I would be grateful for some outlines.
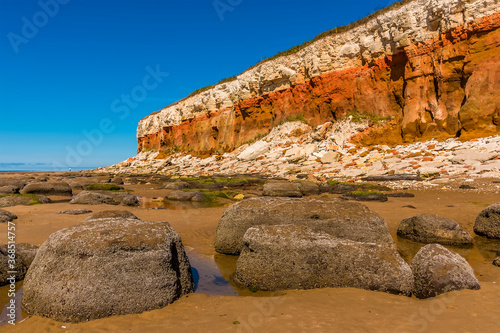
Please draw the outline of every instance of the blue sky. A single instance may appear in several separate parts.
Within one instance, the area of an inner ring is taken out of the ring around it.
[[[260,60],[313,38],[321,32],[352,22],[394,2],[390,0],[352,1],[310,0],[190,0],[177,1],[142,0],[0,0],[0,163],[51,163],[58,166],[76,167],[110,165],[135,155],[137,146],[135,135],[138,120],[202,87],[242,72]],[[127,96],[135,96],[136,100],[126,103]]]

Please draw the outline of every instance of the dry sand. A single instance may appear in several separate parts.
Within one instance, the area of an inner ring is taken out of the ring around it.
[[[423,300],[355,289],[325,289],[302,291],[289,291],[278,296],[248,297],[209,296],[198,293],[188,295],[162,309],[135,315],[118,316],[79,324],[62,323],[36,316],[31,316],[14,326],[8,325],[0,327],[0,332],[213,332],[235,331],[240,332],[334,332],[500,332],[500,269],[490,264],[500,244],[476,237],[477,246],[471,249],[457,249],[471,263],[482,286],[481,290],[453,292],[431,299]],[[186,209],[153,210],[104,205],[92,206],[70,205],[64,202],[43,205],[10,207],[6,209],[17,215],[17,241],[41,245],[52,232],[82,222],[88,215],[71,216],[57,214],[60,210],[86,208],[96,211],[112,209],[128,209],[142,219],[154,221],[168,221],[180,234],[184,244],[189,251],[211,257],[215,255],[213,247],[216,227],[225,207]],[[401,219],[420,213],[436,213],[455,219],[467,231],[472,233],[475,217],[487,205],[500,201],[500,195],[488,193],[481,194],[462,191],[412,191],[416,198],[391,198],[385,203],[366,203],[369,207],[385,218],[394,236]],[[164,195],[164,191],[141,189],[138,194],[153,197]],[[0,231],[0,239],[6,240],[6,228],[2,227]],[[2,294],[0,302],[6,302]],[[402,206],[413,205],[416,209]],[[220,267],[223,272],[228,267]]]

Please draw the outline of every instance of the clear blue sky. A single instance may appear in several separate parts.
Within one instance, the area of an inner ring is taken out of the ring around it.
[[[139,119],[185,96],[196,89],[240,73],[260,60],[313,38],[321,32],[352,22],[394,2],[393,0],[349,1],[315,0],[163,0],[0,0],[0,163],[54,163],[62,166],[81,167],[114,164],[136,154],[136,127]],[[152,77],[146,81],[146,90],[143,81],[148,74],[147,66],[150,71],[162,71],[158,84]],[[127,105],[119,99],[134,92],[138,102]],[[94,134],[89,139],[85,132]],[[43,10],[40,4],[47,4]]]

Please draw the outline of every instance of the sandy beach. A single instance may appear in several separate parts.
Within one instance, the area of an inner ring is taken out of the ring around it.
[[[11,332],[145,332],[159,332],[167,330],[174,332],[217,332],[226,331],[249,332],[262,332],[277,331],[281,332],[304,331],[329,332],[334,330],[364,332],[497,332],[500,327],[498,321],[500,314],[497,304],[500,293],[500,270],[491,264],[495,256],[494,249],[500,247],[500,241],[489,242],[476,235],[474,248],[450,248],[466,258],[473,268],[482,288],[478,291],[467,290],[449,293],[425,300],[349,288],[287,291],[278,293],[256,293],[246,292],[246,296],[210,296],[196,291],[161,309],[134,315],[117,316],[78,324],[63,323],[36,316],[28,316],[14,326],[8,325],[0,327],[0,331]],[[151,204],[152,198],[165,196],[170,190],[156,189],[143,185],[125,185],[141,197],[142,207],[131,207],[100,205],[69,205],[67,198],[61,203],[59,197],[53,198],[54,203],[41,205],[12,207],[6,208],[17,215],[17,241],[40,245],[55,231],[83,222],[87,215],[71,216],[56,213],[66,209],[88,208],[95,212],[117,208],[130,211],[143,220],[152,221],[168,221],[181,236],[183,243],[190,255],[199,255],[215,261],[223,277],[230,280],[232,258],[225,259],[214,251],[215,232],[218,222],[224,211],[231,203],[219,207],[199,208],[188,208],[180,206],[162,210],[150,210],[145,202]],[[485,207],[498,201],[498,193],[472,193],[462,191],[414,190],[415,198],[390,198],[388,202],[369,202],[365,204],[385,219],[395,240],[397,227],[401,219],[420,213],[436,213],[456,220],[462,228],[473,235],[473,226],[476,215]],[[417,251],[401,241],[398,247],[405,260],[412,260],[408,254]],[[6,228],[1,228],[0,237],[6,239]],[[200,280],[214,277],[201,276]],[[2,303],[7,301],[2,293]]]

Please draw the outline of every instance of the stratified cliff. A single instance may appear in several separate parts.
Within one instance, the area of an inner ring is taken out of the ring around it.
[[[347,31],[322,38],[294,54],[267,61],[239,75],[236,80],[222,84],[156,112],[140,121],[137,132],[139,151],[154,149],[166,153],[180,151],[201,156],[230,151],[261,134],[265,134],[289,117],[300,114],[313,126],[341,118],[353,111],[391,117],[391,121],[376,125],[352,139],[363,144],[397,144],[433,138],[442,139],[453,137],[468,138],[487,136],[500,133],[500,0],[416,0],[387,12],[382,13],[364,24]]]

